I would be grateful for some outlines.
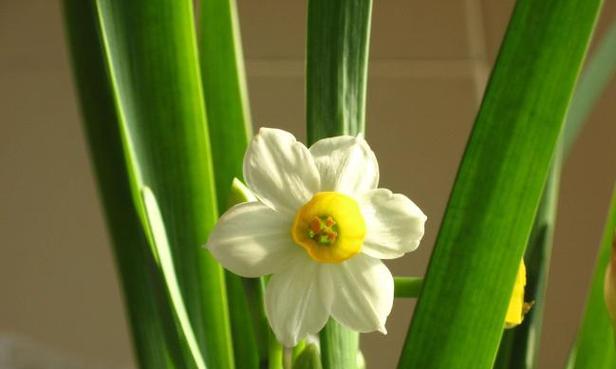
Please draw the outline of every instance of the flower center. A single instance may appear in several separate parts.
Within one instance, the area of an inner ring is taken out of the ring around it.
[[[308,237],[313,240],[320,244],[325,245],[330,245],[335,242],[338,236],[337,229],[338,228],[334,219],[332,216],[315,216],[311,221],[309,225],[308,232]]]
[[[312,199],[299,209],[295,217],[291,231],[292,239],[308,253],[313,260],[323,263],[339,263],[348,259],[360,251],[366,232],[365,222],[357,202],[352,198],[341,193],[333,192],[321,192],[314,195]]]

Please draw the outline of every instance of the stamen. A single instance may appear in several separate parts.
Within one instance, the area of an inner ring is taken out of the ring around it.
[[[309,224],[309,228],[307,232],[308,237],[313,240],[322,245],[329,245],[333,244],[336,240],[338,235],[336,223],[332,216],[323,216],[315,217],[311,220]]]

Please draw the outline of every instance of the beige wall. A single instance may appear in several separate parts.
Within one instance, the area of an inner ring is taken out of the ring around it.
[[[132,359],[121,299],[78,115],[65,48],[59,3],[51,0],[0,1],[0,133],[0,233],[3,243],[0,249],[0,333],[14,332],[80,359],[128,368]],[[390,265],[397,274],[418,275],[423,274],[463,147],[479,103],[479,98],[514,0],[443,0],[439,1],[375,0],[368,101],[368,138],[381,161],[382,185],[411,196],[429,215],[427,234],[420,250]],[[616,83],[612,83],[597,106],[565,167],[548,297],[540,368],[561,368],[578,323],[616,169],[616,106]],[[253,114],[256,124],[286,128],[303,137],[303,63],[305,3],[297,1],[239,0]],[[363,346],[371,368],[393,368],[414,303],[397,301],[388,324],[389,336],[364,335]],[[616,18],[615,2],[608,2],[599,29],[600,34],[609,19]]]

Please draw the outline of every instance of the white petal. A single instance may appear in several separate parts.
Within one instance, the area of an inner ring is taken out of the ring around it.
[[[386,335],[385,322],[392,309],[394,294],[394,284],[392,275],[386,266],[379,260],[362,254],[358,254],[347,261],[340,264],[334,264],[326,265],[330,280],[335,289],[336,293],[333,301],[331,314],[335,320],[348,327],[359,332],[369,332],[377,330]]]
[[[281,214],[258,202],[249,202],[236,205],[226,212],[220,219],[208,240],[207,247],[213,255],[224,267],[237,274],[246,277],[255,277],[273,273],[283,268],[295,255],[303,253],[300,247],[294,244],[290,236],[291,220]]]
[[[320,140],[310,147],[310,152],[314,157],[321,179],[321,191],[335,191],[352,195],[361,193],[378,187],[379,173],[378,163],[374,153],[363,138],[351,136],[339,136]]]
[[[362,248],[362,252],[373,257],[381,259],[390,259],[399,257],[408,252],[415,250],[418,246],[424,234],[424,228],[427,217],[410,199],[401,194],[394,194],[390,191],[385,189],[377,189],[368,192],[361,197],[359,202],[366,224],[367,233]]]
[[[298,208],[305,204],[319,188],[319,175],[313,159],[308,150],[302,143],[298,142],[292,134],[278,129],[261,128],[259,132],[252,140],[247,150],[244,160],[244,177],[249,187],[262,202],[279,211],[294,214]]]
[[[273,275],[267,286],[266,293],[266,307],[267,317],[274,332],[279,342],[288,347],[294,346],[308,334],[315,334],[321,330],[329,318],[329,304],[325,303],[321,298],[319,278],[319,271],[320,265],[310,260],[308,256],[304,254],[296,258],[282,271]]]

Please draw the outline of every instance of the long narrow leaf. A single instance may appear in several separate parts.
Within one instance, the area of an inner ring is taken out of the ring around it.
[[[461,165],[435,247],[398,368],[466,368],[479,369],[492,367],[502,333],[505,315],[516,273],[526,245],[547,176],[558,136],[600,7],[600,0],[518,0]]]
[[[132,201],[129,175],[126,165],[119,124],[119,118],[116,112],[111,84],[106,71],[105,60],[102,45],[98,36],[98,24],[94,1],[64,0],[63,4],[67,33],[86,132],[107,223],[111,233],[115,256],[123,289],[136,355],[141,368],[154,369],[168,369],[170,357],[165,333],[159,318],[160,310],[157,306],[156,285],[149,272],[148,264],[143,261],[148,259],[149,250],[146,236],[141,226],[138,211]]]
[[[600,42],[596,50],[587,63],[573,96],[563,130],[559,147],[564,152],[557,156],[542,198],[525,255],[527,267],[527,300],[536,302],[526,317],[524,323],[518,328],[506,331],[501,342],[499,353],[494,369],[530,369],[535,368],[539,349],[546,284],[545,279],[548,273],[557,208],[558,185],[562,163],[561,157],[566,158],[596,101],[601,95],[616,68],[616,21]]]
[[[97,6],[101,33],[120,121],[134,202],[140,204],[139,191],[143,186],[148,186],[156,193],[161,212],[165,218],[179,283],[194,330],[209,368],[234,368],[223,271],[213,258],[201,248],[217,216],[217,211],[208,134],[201,87],[191,0],[151,0],[97,0]]]
[[[251,135],[251,125],[237,12],[235,0],[202,0],[200,19],[200,61],[203,90],[207,113],[216,184],[217,201],[221,214],[230,204],[229,199],[230,189],[234,178],[242,178],[242,163],[248,140]],[[240,369],[258,368],[260,361],[266,360],[266,350],[260,350],[255,336],[253,324],[248,306],[261,303],[257,300],[247,300],[241,278],[229,272],[225,272],[236,367]],[[258,295],[252,295],[257,299],[262,297]]]
[[[216,189],[219,209],[223,210],[227,208],[229,195],[234,178],[241,179],[243,175],[242,168],[244,155],[248,141],[252,135],[252,126],[249,107],[238,18],[235,0],[201,0],[200,29],[200,60],[203,91],[207,112],[212,154],[216,176]]]
[[[527,271],[527,282],[525,294],[525,300],[534,302],[533,307],[525,317],[523,323],[519,326],[504,332],[501,340],[497,357],[493,369],[513,369],[534,368],[536,364],[542,325],[543,313],[545,298],[546,281],[550,260],[557,208],[557,201],[560,178],[561,164],[560,154],[557,154],[550,173],[533,226],[524,257]]]
[[[307,62],[306,94],[307,98],[307,134],[309,145],[324,137],[346,134],[356,135],[364,132],[366,84],[372,0],[308,0]],[[320,334],[323,369],[355,368],[359,341],[358,334],[330,320]]]
[[[177,368],[186,368],[207,369],[205,364],[188,317],[183,298],[178,285],[176,273],[163,220],[155,196],[148,187],[142,187],[141,194],[145,216],[143,220],[151,251],[161,282],[161,289],[171,303],[171,319],[173,323],[173,330],[176,334],[176,341],[179,351],[183,351],[181,359],[182,365],[178,364]]]
[[[611,369],[616,367],[616,353],[613,326],[605,304],[604,295],[604,281],[605,271],[610,260],[612,244],[616,230],[616,187],[614,187],[609,211],[598,255],[584,316],[579,334],[569,360],[568,369]]]

